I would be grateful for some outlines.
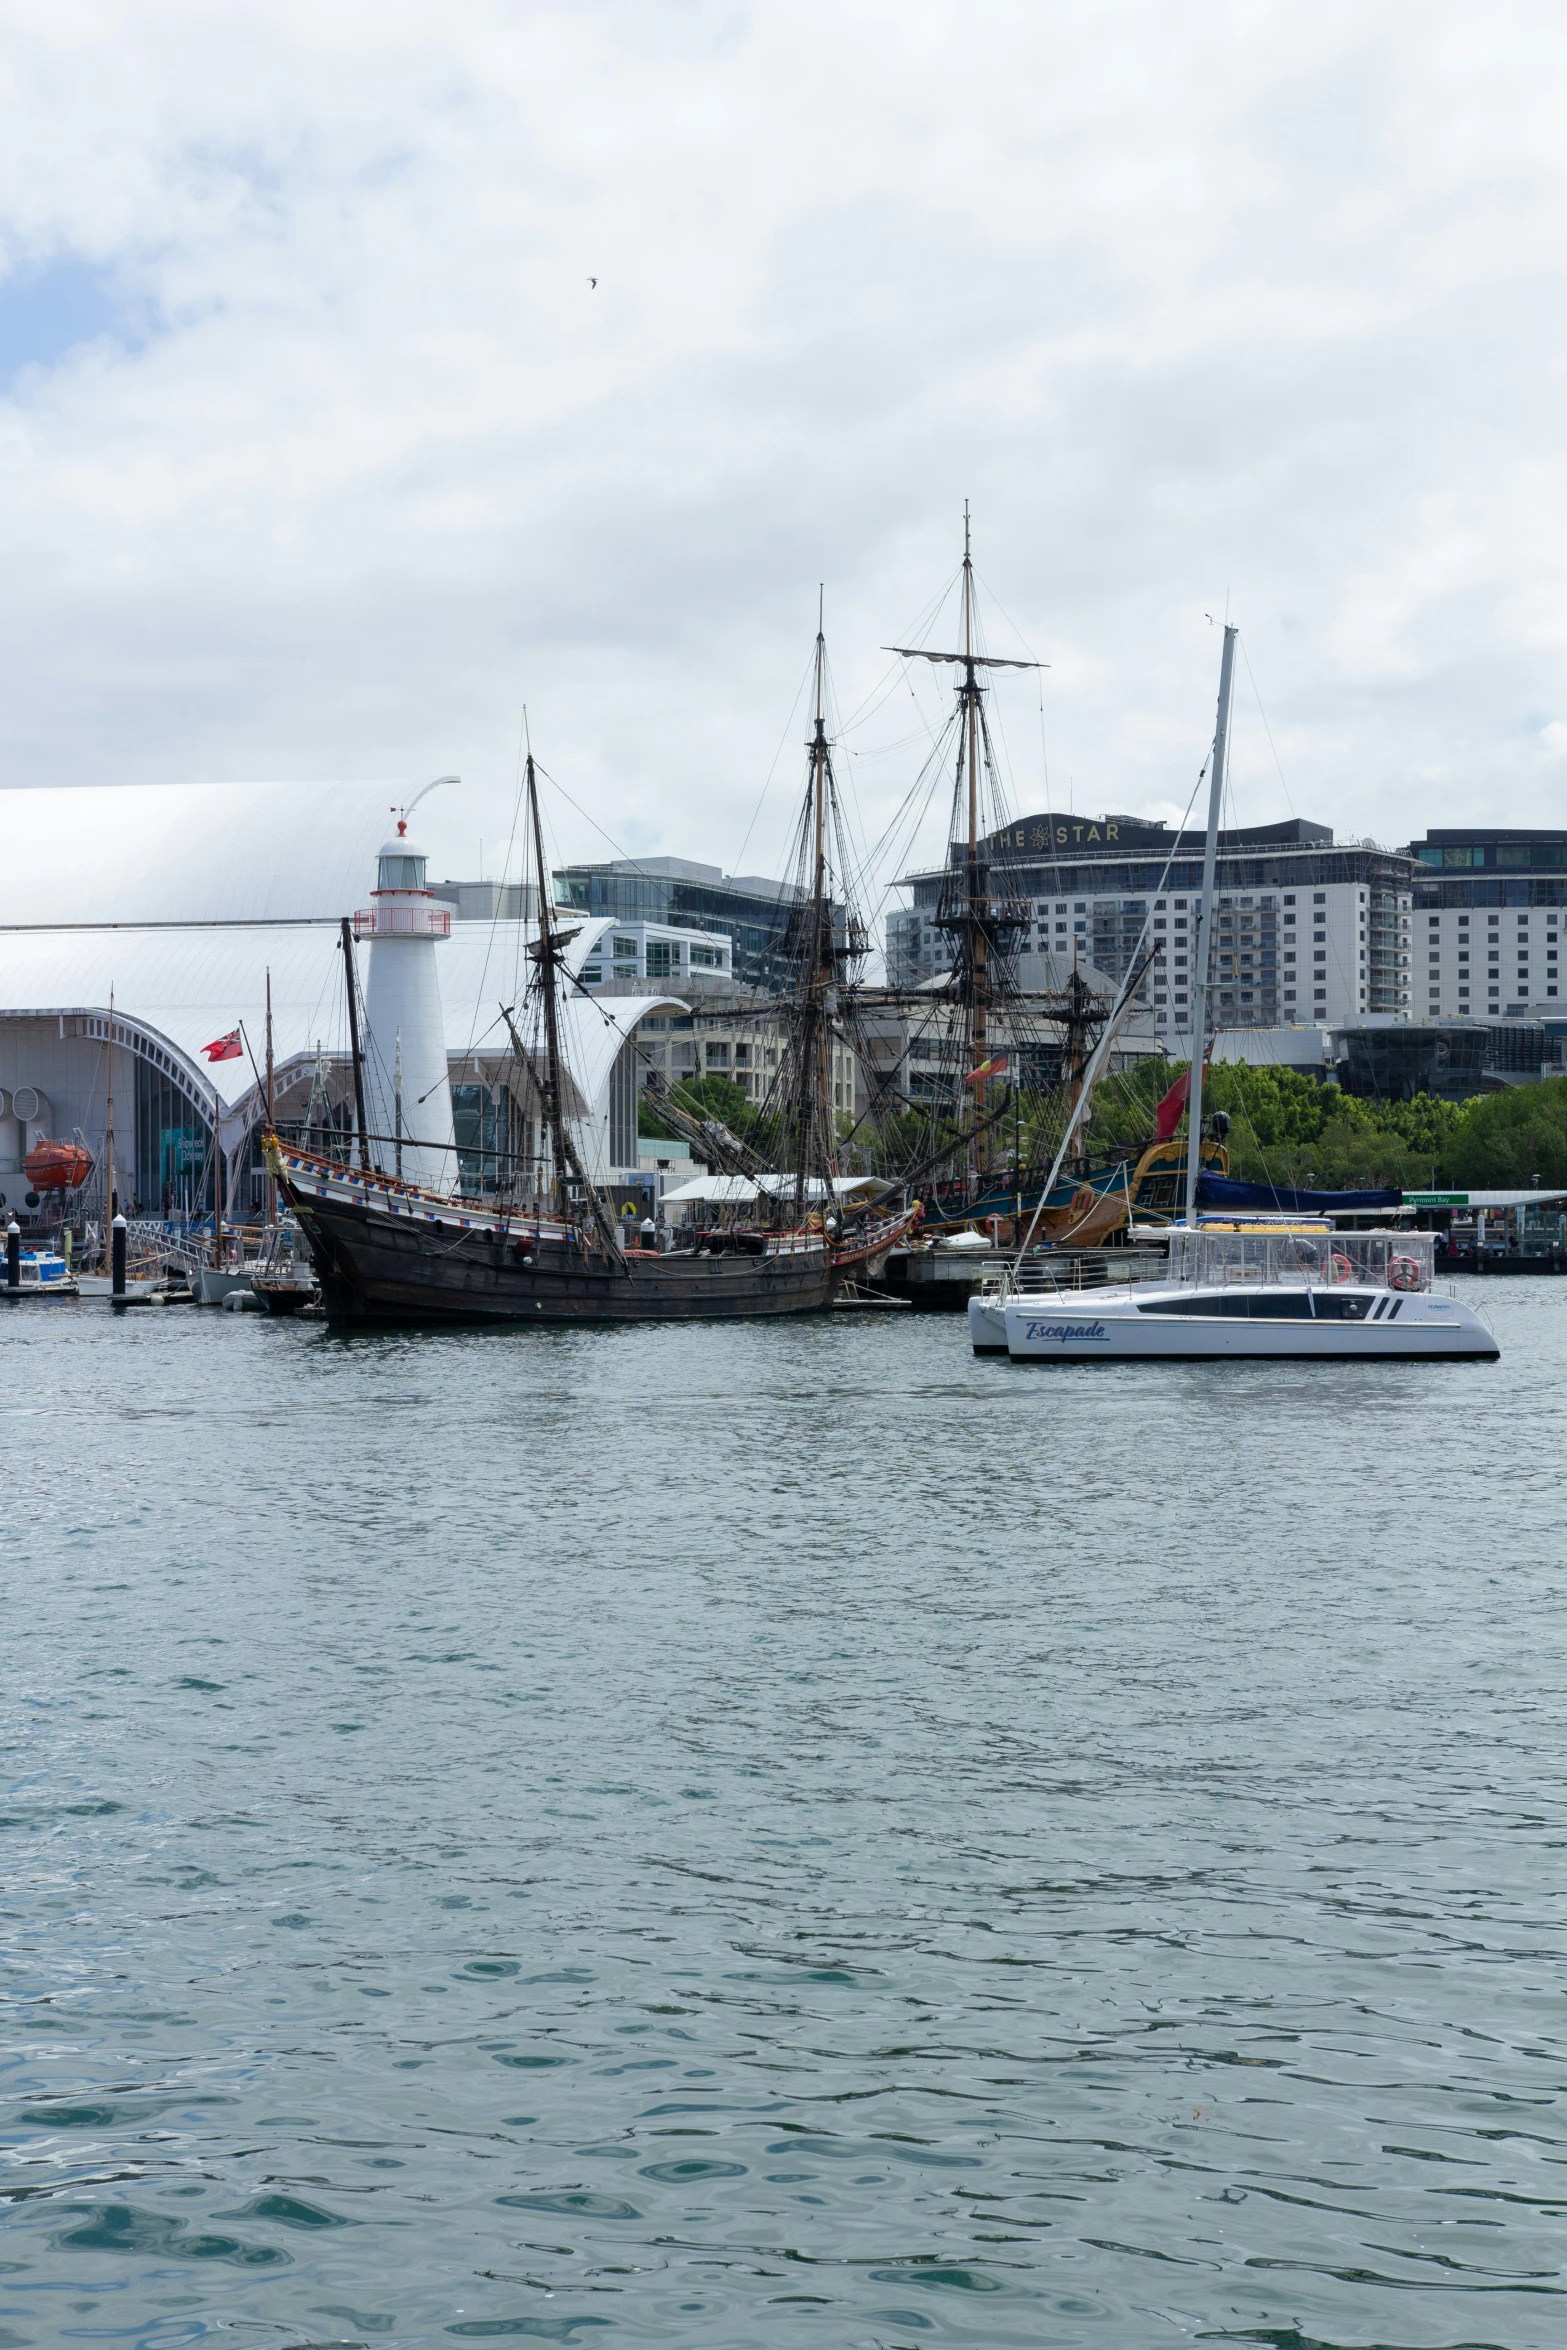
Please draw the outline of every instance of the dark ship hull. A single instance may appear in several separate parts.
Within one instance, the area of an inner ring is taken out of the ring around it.
[[[517,1218],[423,1194],[285,1149],[275,1162],[279,1183],[309,1244],[328,1320],[354,1328],[449,1324],[664,1322],[772,1317],[821,1311],[831,1304],[836,1275],[821,1238],[803,1233],[735,1234],[721,1252],[624,1253],[587,1246],[568,1224]]]

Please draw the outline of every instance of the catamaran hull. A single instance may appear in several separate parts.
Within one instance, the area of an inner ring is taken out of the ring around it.
[[[1003,1301],[995,1297],[973,1296],[967,1305],[972,1348],[976,1354],[1005,1355],[1009,1352]]]
[[[1233,1289],[1198,1295],[1149,1285],[1137,1291],[1099,1292],[1088,1307],[1080,1300],[973,1301],[970,1318],[976,1351],[995,1352],[996,1325],[1005,1331],[1005,1350],[1014,1361],[1112,1362],[1259,1359],[1316,1361],[1497,1359],[1496,1340],[1467,1304],[1427,1293],[1392,1297],[1384,1290],[1337,1286],[1313,1293],[1297,1292],[1287,1306],[1276,1289],[1259,1294],[1255,1304],[1269,1310],[1249,1314]]]
[[[398,1222],[376,1210],[297,1194],[289,1199],[311,1249],[328,1320],[348,1326],[514,1323],[533,1324],[719,1320],[812,1313],[830,1306],[835,1278],[821,1245],[773,1255],[629,1255],[622,1264],[560,1244],[487,1227],[464,1229],[456,1217],[437,1223]]]

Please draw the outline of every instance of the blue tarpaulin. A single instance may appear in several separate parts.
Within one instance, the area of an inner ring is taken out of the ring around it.
[[[1198,1176],[1198,1210],[1220,1211],[1229,1209],[1302,1214],[1324,1214],[1397,1208],[1402,1205],[1403,1193],[1397,1189],[1346,1191],[1307,1190],[1251,1183],[1203,1172]]]

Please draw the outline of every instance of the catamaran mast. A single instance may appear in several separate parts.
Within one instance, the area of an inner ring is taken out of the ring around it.
[[[1216,728],[1213,747],[1201,898],[1197,912],[1193,943],[1193,987],[1186,1188],[1186,1223],[1195,1226],[1200,1165],[1205,1054],[1207,1049],[1207,1005],[1214,904],[1217,838],[1224,782],[1231,703],[1234,642],[1239,630],[1226,622],[1224,630]]]

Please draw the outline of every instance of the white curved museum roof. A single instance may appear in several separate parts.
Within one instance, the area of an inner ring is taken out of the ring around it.
[[[406,782],[190,784],[7,788],[0,792],[1,925],[80,925],[103,922],[262,921],[339,917],[365,903],[394,808],[419,788]]]
[[[107,1014],[112,990],[116,1016],[155,1032],[232,1110],[256,1082],[249,1057],[208,1064],[202,1048],[242,1024],[257,1067],[264,1063],[267,973],[271,974],[274,1056],[279,1067],[322,1046],[333,1056],[348,1053],[340,931],[336,921],[0,931],[0,1017]],[[448,1053],[501,1058],[509,1047],[500,1008],[521,1000],[535,925],[516,921],[454,923],[450,939],[435,946]],[[619,1047],[640,1017],[674,999],[658,994],[604,1000],[573,994],[562,1004],[562,1047],[567,1066],[588,1103],[598,1100]],[[610,926],[609,917],[583,919],[563,958],[574,973]],[[363,903],[367,887],[362,859],[350,904]]]

